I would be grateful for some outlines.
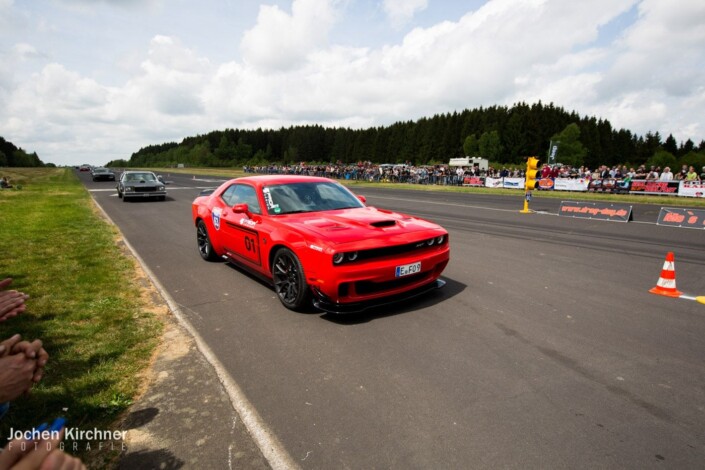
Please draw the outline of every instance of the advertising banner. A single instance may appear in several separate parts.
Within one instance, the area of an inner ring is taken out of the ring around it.
[[[631,182],[630,193],[635,194],[658,194],[662,195],[673,194],[677,194],[680,186],[680,182],[676,181],[664,182],[640,180],[634,180]]]
[[[559,215],[563,216],[623,222],[628,222],[631,218],[632,205],[623,204],[614,204],[599,202],[590,202],[562,201],[559,211]]]
[[[686,228],[705,229],[705,210],[701,210],[680,208],[666,208],[662,207],[656,224],[661,225]]]
[[[524,189],[525,185],[525,179],[523,178],[503,178],[503,186],[504,188],[513,189]]]
[[[557,178],[554,182],[554,190],[573,191],[587,191],[588,189],[589,180],[585,178]]]
[[[589,182],[588,186],[588,190],[593,191],[613,192],[618,186],[618,180],[611,178],[606,178],[602,179],[595,179]]]
[[[466,186],[485,186],[484,178],[476,176],[466,176],[463,180],[463,185]]]
[[[550,178],[543,178],[538,181],[538,188],[542,190],[550,190],[554,189],[554,179]]]
[[[705,197],[705,182],[701,181],[681,181],[678,190],[678,196],[693,197]]]
[[[486,177],[484,186],[494,188],[522,189],[524,189],[525,184],[525,178],[494,178]]]
[[[501,178],[496,178],[489,177],[485,178],[485,185],[486,187],[495,188],[502,188],[502,183],[503,179]]]

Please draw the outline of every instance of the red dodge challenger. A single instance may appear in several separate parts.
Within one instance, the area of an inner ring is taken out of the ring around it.
[[[223,257],[272,283],[282,305],[294,311],[304,309],[312,303],[319,310],[336,313],[358,312],[370,307],[403,300],[422,294],[445,284],[439,277],[449,261],[448,232],[437,224],[411,216],[366,206],[364,197],[357,197],[338,182],[325,178],[302,176],[267,175],[240,178],[227,181],[215,190],[203,193],[192,202],[192,217],[196,228],[198,249],[203,260],[213,261]]]

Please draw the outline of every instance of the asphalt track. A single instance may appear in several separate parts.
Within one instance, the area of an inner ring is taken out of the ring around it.
[[[123,202],[115,196],[114,183],[94,183],[83,173],[81,179],[175,301],[295,463],[304,468],[702,468],[705,457],[705,304],[647,293],[657,282],[667,251],[674,251],[678,289],[691,296],[705,295],[705,231],[655,226],[659,207],[634,205],[634,222],[622,223],[558,217],[558,200],[535,197],[530,206],[541,213],[519,214],[523,198],[371,188],[359,191],[374,206],[406,212],[434,220],[450,230],[451,260],[444,274],[447,286],[427,298],[363,315],[340,317],[320,313],[298,314],[282,308],[270,287],[227,263],[205,263],[198,255],[189,207],[201,188],[214,188],[223,179],[170,175],[166,202]]]

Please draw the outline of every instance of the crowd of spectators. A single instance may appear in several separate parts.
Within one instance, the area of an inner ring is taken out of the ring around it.
[[[346,164],[308,165],[304,163],[293,165],[281,165],[247,166],[243,168],[246,173],[269,174],[288,174],[316,176],[338,179],[377,182],[394,182],[418,184],[462,185],[465,177],[476,176],[480,177],[501,178],[511,177],[522,178],[526,175],[523,168],[496,168],[489,166],[486,170],[476,167],[451,167],[447,165],[426,165],[416,166],[409,163],[403,164],[374,164],[370,162],[359,162],[355,164]],[[568,165],[552,165],[544,164],[540,172],[541,178],[581,178],[589,180],[600,179],[668,181],[705,181],[705,165],[699,175],[692,166],[684,165],[678,173],[674,174],[669,167],[651,166],[648,170],[644,164],[636,168],[623,165],[609,167],[605,165],[593,170],[585,166],[575,167]]]
[[[65,420],[58,417],[52,424],[44,423],[31,430],[25,430],[23,437],[7,441],[0,455],[0,470],[13,468],[34,469],[86,469],[80,459],[71,456],[61,450],[59,445],[63,437]],[[29,393],[36,383],[41,381],[49,356],[43,345],[41,340],[36,339],[32,341],[23,340],[20,334],[15,334],[0,343],[0,420],[8,411],[12,402]],[[11,277],[0,281],[0,322],[4,322],[26,311],[25,301],[30,298],[25,293],[8,288],[12,282]]]

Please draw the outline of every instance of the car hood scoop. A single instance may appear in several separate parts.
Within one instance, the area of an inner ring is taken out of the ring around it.
[[[396,225],[396,221],[394,220],[380,220],[382,221],[372,222],[370,225],[374,227],[388,227]]]
[[[419,219],[370,207],[348,209],[297,215],[298,220],[294,224],[334,243],[344,243],[368,239],[387,237],[391,234],[400,234],[435,228],[436,225]]]

